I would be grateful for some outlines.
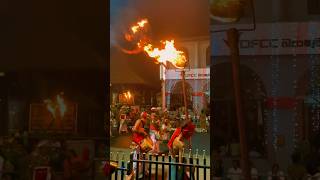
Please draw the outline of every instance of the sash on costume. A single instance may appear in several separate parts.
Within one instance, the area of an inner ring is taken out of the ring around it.
[[[142,135],[138,133],[133,133],[133,142],[137,143],[135,144],[140,144],[141,142],[145,137]]]
[[[167,144],[169,149],[172,149],[173,143],[177,136],[178,137],[179,136],[181,132],[181,128],[176,128],[176,129],[170,139],[168,143],[169,144]]]
[[[187,139],[188,141],[194,133],[195,131],[195,125],[191,122],[190,122],[185,126],[187,127],[183,128],[182,133],[183,138]]]
[[[171,149],[172,149],[174,140],[180,135],[181,132],[182,134],[182,138],[189,140],[190,140],[191,136],[194,134],[195,130],[195,125],[191,122],[189,122],[183,129],[181,128],[176,128],[176,129],[171,137],[171,138],[168,143],[168,148]]]

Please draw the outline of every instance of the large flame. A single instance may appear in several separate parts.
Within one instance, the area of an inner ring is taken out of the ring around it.
[[[125,34],[125,39],[128,41],[133,41],[134,39],[138,40],[136,44],[137,48],[133,50],[130,50],[122,49],[122,51],[128,54],[136,54],[141,52],[142,51],[146,52],[148,56],[149,56],[155,59],[157,63],[161,63],[166,64],[166,62],[170,62],[177,68],[184,68],[186,64],[187,60],[187,59],[183,51],[180,51],[175,48],[174,44],[174,40],[167,41],[169,40],[162,41],[163,46],[162,48],[156,47],[152,44],[149,37],[145,34],[142,34],[147,31],[145,28],[148,23],[148,19],[142,19],[130,28],[131,32]]]
[[[183,51],[180,51],[175,48],[174,44],[174,40],[170,40],[172,41],[163,41],[164,47],[163,49],[155,48],[154,49],[152,44],[149,44],[143,47],[144,51],[151,57],[156,59],[157,62],[166,64],[167,61],[172,63],[176,68],[184,68],[187,61],[186,57]]]

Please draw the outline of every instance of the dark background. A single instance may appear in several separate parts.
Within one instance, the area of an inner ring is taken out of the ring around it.
[[[108,47],[108,24],[107,1],[93,0],[95,1],[73,0],[64,1],[62,0],[52,0],[46,1],[36,0],[26,1],[20,0],[16,1],[4,0],[0,0],[0,71],[6,74],[0,78],[0,91],[1,103],[0,120],[1,134],[7,134],[8,116],[8,99],[16,99],[25,105],[24,114],[20,120],[21,124],[19,125],[22,130],[26,130],[28,123],[28,104],[32,102],[40,102],[44,99],[55,95],[61,91],[65,92],[66,98],[78,103],[78,133],[82,136],[94,136],[105,137],[105,113],[108,113],[107,98],[109,84],[107,56]]]

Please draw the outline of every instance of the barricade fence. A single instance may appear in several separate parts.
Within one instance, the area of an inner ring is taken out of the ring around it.
[[[240,180],[246,180],[239,174],[235,174],[224,172],[221,176],[217,177],[212,173],[210,177],[210,162],[204,151],[200,156],[197,149],[196,154],[192,154],[190,150],[188,154],[182,153],[181,157],[177,155],[176,156],[161,154],[141,153],[136,156],[133,151],[129,154],[115,152],[110,154],[110,161],[116,162],[117,166],[116,171],[112,173],[111,177],[108,179],[115,180],[136,180],[140,179],[153,180],[182,180],[186,178],[192,180],[207,180],[211,179],[216,180],[228,180],[232,179],[232,176],[238,176]],[[286,174],[282,174],[275,177],[267,173],[260,173],[252,175],[252,180],[267,180],[271,179],[284,180],[290,180]]]
[[[111,153],[110,156],[111,161],[116,162],[118,166],[116,171],[111,175],[111,180],[122,180],[126,179],[135,180],[141,179],[170,180],[177,180],[187,178],[194,180],[205,180],[210,179],[210,162],[208,161],[204,150],[202,155],[200,156],[197,149],[196,154],[192,154],[190,149],[188,154],[184,154],[184,150],[179,157],[179,155],[174,156],[170,155],[160,154],[145,153],[135,154],[133,151],[129,156],[129,161],[125,161],[126,157],[125,153]]]

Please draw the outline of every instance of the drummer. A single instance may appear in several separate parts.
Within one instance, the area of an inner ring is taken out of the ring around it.
[[[148,134],[145,129],[145,126],[147,122],[147,118],[148,116],[147,112],[142,112],[140,116],[141,118],[136,121],[134,126],[132,130],[133,130],[133,142],[135,142],[138,146],[140,145],[142,140],[146,137],[148,136]]]
[[[191,147],[191,138],[195,131],[195,126],[190,119],[187,119],[187,120],[181,123],[180,127],[176,128],[176,129],[172,135],[168,143],[168,147],[172,154],[175,155],[179,155],[176,153],[181,152],[184,147],[184,145],[183,141],[188,139],[190,147]]]
[[[136,160],[139,154],[140,159],[142,158],[141,151],[142,151],[140,146],[143,140],[149,136],[144,127],[145,127],[146,123],[147,123],[147,119],[148,115],[147,112],[142,112],[139,119],[136,121],[134,126],[132,130],[133,132],[133,142],[136,144],[134,152],[134,157]],[[137,164],[137,163],[133,163],[133,173],[132,171],[133,175],[136,170]],[[140,169],[139,172],[141,172]]]

